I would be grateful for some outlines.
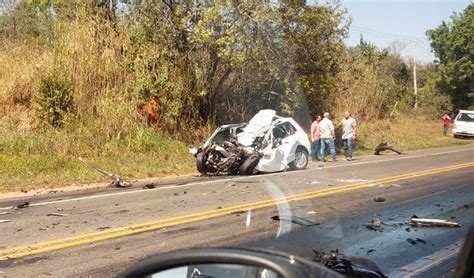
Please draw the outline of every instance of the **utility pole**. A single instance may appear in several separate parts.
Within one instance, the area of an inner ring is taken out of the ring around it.
[[[416,68],[416,42],[414,42],[413,45],[413,74],[414,88],[415,100],[414,109],[416,110],[418,106],[418,98],[417,85]]]

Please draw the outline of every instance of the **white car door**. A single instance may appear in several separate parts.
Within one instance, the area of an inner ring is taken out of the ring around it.
[[[294,153],[296,149],[297,141],[296,129],[287,122],[283,122],[275,125],[272,129],[278,131],[278,135],[270,134],[269,138],[274,144],[269,144],[267,148],[263,150],[263,155],[257,167],[258,170],[262,172],[272,172],[281,171],[285,169],[290,162],[294,160]]]

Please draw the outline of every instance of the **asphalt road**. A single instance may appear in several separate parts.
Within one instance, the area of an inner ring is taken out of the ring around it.
[[[141,258],[173,250],[198,246],[247,246],[271,248],[310,258],[314,249],[325,251],[337,249],[344,255],[368,258],[377,263],[384,272],[392,277],[404,276],[431,277],[451,273],[458,252],[468,228],[474,224],[474,146],[464,146],[420,151],[402,155],[388,155],[363,157],[351,162],[311,163],[308,170],[286,172],[245,177],[191,177],[153,181],[154,189],[143,189],[143,182],[126,189],[107,188],[12,198],[0,198],[0,220],[11,220],[0,224],[0,276],[11,277],[113,277]],[[411,228],[403,223],[412,216],[458,220],[463,225],[459,228]],[[308,227],[271,220],[273,215],[302,217],[319,224]],[[384,222],[383,229],[375,232],[364,227],[375,216]],[[13,207],[28,201],[29,207],[18,209]],[[414,245],[407,242],[408,238],[423,240]],[[386,202],[374,202],[374,197],[384,197]]]

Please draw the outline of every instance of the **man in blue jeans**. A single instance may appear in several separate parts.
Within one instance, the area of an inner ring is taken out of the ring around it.
[[[345,154],[345,158],[348,162],[352,160],[352,148],[353,140],[355,140],[356,132],[356,128],[357,126],[356,121],[351,115],[348,111],[345,111],[344,116],[344,118],[341,123],[343,132],[342,137],[342,138],[344,145]]]
[[[327,112],[324,113],[324,118],[319,123],[319,131],[321,143],[321,159],[325,162],[326,162],[326,158],[325,160],[326,154],[326,146],[329,146],[330,151],[332,159],[332,161],[336,161],[336,154],[334,141],[335,137],[335,131],[334,126],[331,120],[330,119],[330,114]]]
[[[320,142],[319,127],[319,123],[321,120],[321,116],[319,115],[315,115],[314,119],[311,126],[311,142],[312,142],[311,146],[312,150],[311,149],[312,160],[315,161],[320,161]]]

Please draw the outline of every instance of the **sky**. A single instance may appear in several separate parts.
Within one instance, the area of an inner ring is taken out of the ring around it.
[[[472,2],[468,0],[362,0],[341,0],[342,7],[347,9],[352,18],[352,22],[350,26],[349,37],[345,40],[348,46],[358,45],[361,33],[366,40],[380,47],[384,48],[389,46],[395,41],[401,42],[405,46],[401,53],[403,57],[412,59],[413,55],[413,47],[415,51],[417,62],[421,62],[425,63],[433,61],[435,58],[431,51],[429,43],[425,34],[426,30],[435,28],[444,21],[449,22],[454,12],[460,13]]]

